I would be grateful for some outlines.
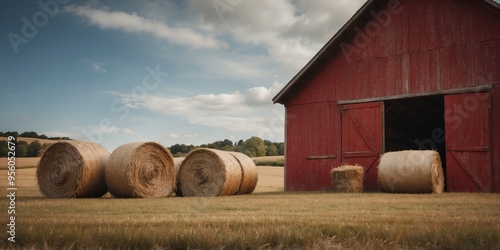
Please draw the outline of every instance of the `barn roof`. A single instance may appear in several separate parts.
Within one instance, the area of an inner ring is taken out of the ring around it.
[[[353,37],[356,33],[354,29],[359,26],[363,25],[370,20],[370,12],[387,4],[390,0],[368,0],[351,18],[321,49],[289,82],[273,99],[273,103],[279,103],[284,104],[288,96],[308,79],[331,55],[340,49],[340,44]],[[483,2],[492,7],[500,11],[500,4],[492,0],[472,0]]]

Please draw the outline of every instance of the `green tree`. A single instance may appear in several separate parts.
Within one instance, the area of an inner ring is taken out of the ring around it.
[[[9,150],[8,149],[8,145],[7,141],[3,140],[1,141],[0,142],[0,157],[7,157],[8,155]]]
[[[39,136],[36,132],[32,131],[26,131],[28,132],[24,132],[19,135],[21,137],[36,138],[40,137]]]
[[[270,144],[266,149],[266,156],[274,156],[278,155],[278,151],[277,147],[273,144]]]
[[[5,133],[4,134],[5,137],[12,136],[14,136],[16,139],[17,141],[17,138],[19,135],[17,131],[9,131]]]
[[[244,142],[244,147],[245,151],[248,151],[250,157],[254,157],[265,156],[266,154],[266,147],[263,140],[261,138],[254,136],[251,137]]]
[[[28,145],[26,141],[18,141],[16,144],[16,157],[27,157]]]
[[[285,143],[279,143],[278,150],[278,154],[281,155],[285,155]]]
[[[30,157],[37,157],[39,154],[42,148],[42,147],[41,143],[37,140],[35,140],[30,143],[27,149],[27,156]]]

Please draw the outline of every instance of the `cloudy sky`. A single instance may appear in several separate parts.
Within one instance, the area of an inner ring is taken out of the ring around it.
[[[137,141],[155,141],[167,146],[177,143],[200,144],[226,139],[235,141],[255,135],[276,142],[284,140],[284,108],[280,105],[273,105],[271,99],[314,55],[363,4],[364,0],[275,0],[271,1],[263,0],[108,1],[104,0],[86,1],[51,0],[31,1],[0,1],[0,28],[2,35],[0,42],[0,131],[34,131],[51,136],[68,136],[72,138],[98,142],[111,150],[125,143]]]

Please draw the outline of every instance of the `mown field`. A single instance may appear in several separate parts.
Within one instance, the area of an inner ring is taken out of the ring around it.
[[[41,196],[34,180],[35,168],[18,169],[16,173],[19,188],[16,199],[16,243],[8,244],[6,232],[0,234],[0,248],[106,248],[151,249],[190,248],[196,249],[293,248],[335,249],[340,248],[399,248],[500,249],[500,194],[470,194],[448,193],[440,195],[418,195],[373,193],[355,194],[339,194],[324,192],[283,193],[283,167],[259,167],[259,181],[256,191],[249,195],[210,198],[186,197],[155,199],[116,199],[108,195],[100,199],[49,199]],[[7,198],[0,198],[1,224],[7,224]],[[6,197],[6,170],[1,170],[2,197]]]

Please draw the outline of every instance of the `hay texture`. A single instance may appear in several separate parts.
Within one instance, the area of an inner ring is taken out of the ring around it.
[[[334,192],[354,193],[358,193],[362,192],[363,188],[363,183],[364,171],[362,166],[356,165],[343,165],[343,166],[335,168],[330,171],[332,180],[332,187]]]
[[[123,145],[114,150],[109,159],[106,169],[106,183],[111,194],[116,197],[123,198],[139,198],[162,197],[174,196],[175,188],[175,174],[173,157],[169,151],[159,144],[152,142],[137,142]]]
[[[105,180],[105,166],[110,154],[105,148],[98,144],[80,141],[68,141],[55,143],[48,147],[42,156],[37,167],[36,176],[40,191],[46,196],[52,198],[76,198],[93,197],[95,198],[103,196],[107,191]]]
[[[182,193],[180,190],[180,185],[179,181],[180,179],[179,174],[180,170],[180,166],[185,158],[186,157],[176,157],[178,158],[174,158],[174,166],[176,177],[176,190],[175,192],[176,196],[181,197],[182,197]]]
[[[241,181],[241,168],[236,158],[228,152],[213,149],[201,148],[190,152],[182,162],[179,168],[178,183],[178,189],[182,196],[188,197],[192,196],[209,197],[232,195],[237,193],[240,187]]]
[[[444,179],[440,156],[438,152],[430,150],[414,151],[409,150],[405,151],[391,152],[382,155],[378,168],[378,183],[380,191],[394,193],[442,193],[444,188]]]
[[[237,152],[229,152],[238,162],[240,166],[242,175],[241,179],[241,183],[238,192],[235,194],[249,194],[254,191],[258,181],[258,174],[256,166],[253,160],[245,154]]]

